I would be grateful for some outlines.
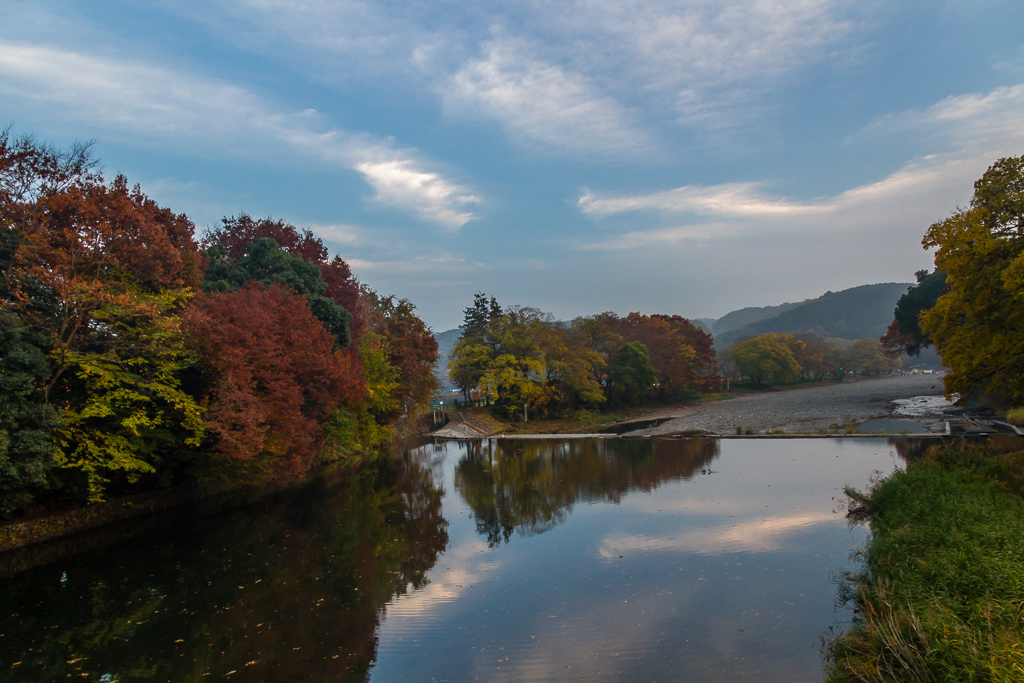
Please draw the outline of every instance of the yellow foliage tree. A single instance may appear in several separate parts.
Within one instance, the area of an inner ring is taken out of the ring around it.
[[[945,377],[946,395],[958,394],[961,398],[984,397],[998,404],[1024,405],[1024,156],[999,159],[976,183],[970,207],[930,226],[923,240],[925,248],[936,248],[935,263],[947,276],[947,289],[933,308],[921,314],[921,328],[936,346],[944,362],[951,370]]]

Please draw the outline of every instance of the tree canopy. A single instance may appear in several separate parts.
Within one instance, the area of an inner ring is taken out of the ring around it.
[[[963,398],[983,397],[1002,405],[1024,405],[1024,156],[999,159],[994,163],[974,185],[974,193],[968,208],[930,226],[923,240],[924,248],[935,248],[936,268],[947,275],[945,289],[933,307],[920,315],[921,330],[934,344],[950,371],[945,378],[946,393]]]
[[[224,486],[298,478],[317,462],[368,451],[391,437],[395,425],[425,403],[435,384],[429,367],[436,357],[436,342],[409,302],[362,290],[347,263],[310,232],[272,218],[228,217],[197,244],[191,220],[157,204],[120,175],[109,182],[94,171],[87,144],[61,151],[26,138],[14,139],[4,130],[0,142],[0,516],[23,510],[40,496],[72,496],[95,501],[109,494],[188,480]]]

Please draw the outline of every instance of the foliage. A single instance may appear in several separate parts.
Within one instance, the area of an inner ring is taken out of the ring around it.
[[[395,412],[399,414],[410,414],[417,410],[425,408],[438,385],[431,371],[438,358],[438,345],[431,331],[421,319],[415,315],[415,307],[410,301],[392,296],[382,296],[364,286],[363,299],[369,312],[370,324],[375,333],[380,336],[387,350],[387,361],[398,373],[392,393],[396,404]]]
[[[860,339],[855,341],[849,353],[847,362],[850,369],[866,374],[880,374],[890,370],[890,361],[883,352],[881,344],[877,341],[872,339]],[[898,357],[892,362],[899,362]]]
[[[54,448],[51,429],[58,426],[56,410],[43,402],[42,389],[49,375],[46,353],[48,340],[44,335],[24,327],[15,315],[0,311],[0,516],[6,516],[26,507],[45,486],[48,474],[54,463]]]
[[[1019,680],[1024,673],[1024,654],[1019,647],[1024,631],[1019,609],[1024,597],[1024,560],[1018,550],[1024,545],[1024,506],[1021,499],[1022,454],[998,455],[960,444],[930,450],[924,459],[882,480],[866,495],[850,490],[853,511],[869,519],[873,534],[864,556],[864,569],[849,585],[849,596],[859,608],[851,631],[828,644],[829,681],[870,681]]]
[[[921,313],[934,307],[946,284],[946,273],[936,269],[931,273],[924,269],[916,272],[917,285],[909,287],[907,293],[901,296],[894,311],[894,319],[887,331],[880,339],[886,353],[891,357],[896,357],[902,353],[918,357],[922,348],[931,345],[931,341],[926,337],[920,327],[919,320]]]
[[[468,398],[469,392],[477,387],[486,372],[494,350],[483,342],[492,321],[497,321],[503,314],[501,307],[493,296],[488,299],[484,293],[479,292],[474,295],[473,304],[465,309],[462,330],[462,335],[453,348],[448,360],[449,376]]]
[[[611,314],[605,314],[606,324],[610,324],[625,342],[639,342],[647,349],[651,364],[657,372],[658,393],[664,398],[675,395],[684,395],[689,392],[702,392],[715,391],[722,385],[717,370],[711,336],[680,316],[656,315],[649,316],[634,312],[621,319]]]
[[[946,292],[938,298],[934,307],[921,315],[921,327],[928,338],[932,339],[950,372],[945,377],[946,395],[958,394],[962,398],[984,396],[1001,405],[1021,405],[1024,401],[1024,160],[1023,156],[1000,159],[976,182],[970,207],[930,226],[922,242],[926,248],[936,248],[936,267],[947,275]]]
[[[252,243],[241,258],[236,261],[230,258],[226,248],[216,243],[203,252],[209,263],[202,288],[208,292],[229,292],[238,290],[252,280],[266,285],[275,284],[286,287],[304,296],[311,311],[336,338],[336,349],[349,345],[351,314],[326,295],[327,286],[317,265],[308,260],[284,251],[269,237],[260,237]]]
[[[771,384],[788,383],[794,381],[801,369],[792,352],[783,341],[774,336],[763,335],[737,343],[731,347],[729,354],[730,360],[735,363],[740,372],[750,377],[756,384]]]
[[[609,383],[609,391],[614,396],[623,398],[627,402],[633,402],[653,383],[657,376],[657,370],[651,365],[649,355],[646,348],[641,342],[632,341],[624,344],[616,353],[612,361],[608,364],[607,371]]]
[[[184,348],[178,317],[172,312],[180,308],[187,294],[180,291],[159,295],[126,297],[123,304],[114,303],[92,313],[93,324],[105,330],[105,334],[95,340],[100,349],[83,352],[69,350],[65,357],[66,366],[72,368],[62,424],[56,431],[56,463],[87,475],[89,502],[102,501],[110,473],[123,473],[129,482],[135,482],[141,474],[153,473],[161,460],[180,449],[199,446],[203,435],[202,411],[192,396],[181,389],[180,374],[195,363],[195,357]]]
[[[344,259],[330,258],[322,240],[281,220],[228,217],[205,237],[201,254],[190,220],[156,204],[120,175],[109,183],[94,170],[87,143],[61,150],[1,132],[0,142],[0,516],[27,508],[40,493],[65,496],[68,492],[94,501],[128,486],[166,485],[197,476],[231,487],[274,479],[285,482],[305,473],[315,458],[329,459],[376,447],[390,438],[395,420],[423,406],[435,386],[430,367],[436,357],[436,343],[410,302],[363,292]]]
[[[352,367],[349,356],[333,351],[334,339],[307,308],[303,299],[275,284],[267,286],[252,281],[240,290],[200,297],[185,319],[204,363],[211,371],[204,396],[207,407],[206,427],[217,437],[215,449],[225,464],[241,463],[255,481],[275,480],[288,481],[304,473],[323,446],[323,422],[340,401],[355,406],[363,397],[366,385],[358,368]]]

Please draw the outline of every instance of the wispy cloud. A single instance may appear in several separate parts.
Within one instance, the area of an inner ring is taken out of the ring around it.
[[[207,154],[211,149],[242,156],[282,152],[315,158],[359,172],[376,191],[376,201],[395,206],[448,229],[457,229],[476,216],[465,208],[479,199],[432,169],[414,150],[397,148],[389,141],[336,128],[323,129],[318,112],[311,110],[288,112],[270,105],[242,87],[146,64],[126,62],[44,46],[0,42],[0,92],[32,102],[48,110],[59,108],[69,118],[108,132],[113,136],[166,144],[167,140],[201,145]]]
[[[446,92],[446,106],[453,112],[471,111],[496,119],[517,139],[565,150],[596,152],[633,153],[650,147],[648,136],[634,125],[630,113],[612,97],[600,92],[580,74],[572,72],[557,64],[546,62],[530,56],[529,45],[523,40],[497,39],[484,44],[484,57],[467,61],[450,80]]]
[[[776,234],[806,231],[878,230],[888,226],[904,232],[910,225],[921,234],[930,222],[942,218],[968,199],[973,181],[998,157],[1020,154],[1024,149],[1024,84],[997,88],[987,93],[973,93],[946,98],[929,107],[881,116],[858,133],[858,138],[882,134],[914,135],[926,141],[934,153],[912,160],[880,180],[854,187],[832,196],[819,197],[808,200],[772,195],[764,191],[767,182],[743,182],[704,186],[690,185],[656,192],[627,195],[603,194],[584,189],[577,202],[579,212],[596,218],[640,212],[654,212],[679,219],[683,224],[630,231],[576,244],[578,250],[603,251],[642,247],[658,243],[670,244],[742,234]]]
[[[666,213],[679,214],[693,213],[703,215],[744,216],[792,215],[820,212],[828,208],[820,205],[802,203],[769,196],[759,191],[760,183],[730,183],[711,186],[690,185],[665,191],[643,195],[600,197],[586,190],[576,204],[582,213],[593,215],[602,215],[635,211],[653,210]]]
[[[807,0],[798,2],[751,0],[681,3],[670,0],[583,0],[568,6],[548,9],[545,20],[564,36],[564,44],[574,62],[590,65],[594,69],[618,74],[618,88],[646,92],[649,100],[661,100],[682,122],[715,126],[728,125],[757,111],[752,105],[782,79],[818,61],[839,59],[841,54],[858,50],[854,35],[859,23],[850,16],[858,10],[836,0]]]
[[[927,137],[947,148],[975,153],[983,149],[1006,151],[1024,146],[1024,83],[996,88],[988,93],[972,93],[950,96],[929,107],[888,114],[877,118],[850,140],[876,135],[880,133],[912,134],[918,137]]]
[[[604,559],[612,559],[626,554],[631,555],[646,552],[686,552],[706,554],[717,554],[735,552],[767,552],[779,550],[787,536],[796,531],[804,531],[812,527],[828,524],[844,524],[845,520],[835,513],[808,512],[789,516],[769,516],[764,518],[740,520],[734,523],[705,526],[699,529],[685,531],[675,535],[663,535],[652,539],[649,535],[629,534],[610,536],[603,539],[597,555]]]

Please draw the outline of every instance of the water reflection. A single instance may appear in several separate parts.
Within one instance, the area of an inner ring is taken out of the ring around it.
[[[143,680],[164,681],[237,680],[365,680],[377,652],[376,632],[385,605],[396,596],[425,586],[426,574],[448,543],[447,522],[441,515],[442,490],[433,482],[431,471],[409,460],[382,464],[355,477],[324,481],[261,506],[218,517],[198,520],[27,573],[4,582],[0,646],[0,681],[50,681],[72,676],[96,680]]]
[[[542,533],[562,523],[577,501],[617,503],[627,491],[651,491],[663,483],[692,478],[697,471],[706,470],[719,453],[718,441],[709,439],[655,441],[647,440],[505,441],[469,442],[455,469],[455,487],[475,518],[477,529],[491,547],[508,542],[514,530],[526,536]]]

